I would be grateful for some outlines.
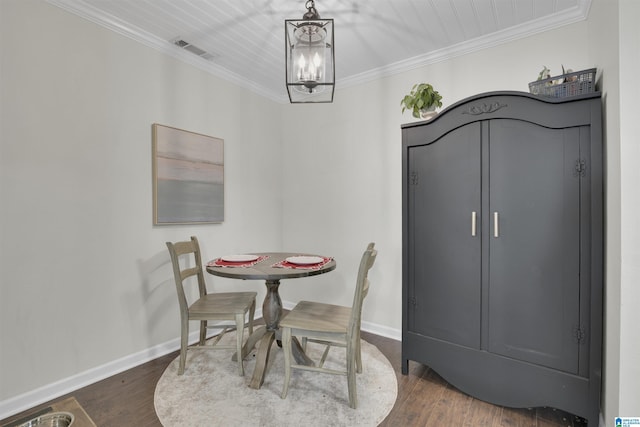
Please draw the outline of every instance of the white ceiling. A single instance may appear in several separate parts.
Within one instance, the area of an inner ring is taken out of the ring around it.
[[[335,35],[336,87],[344,87],[403,71],[586,19],[592,0],[363,0],[359,2],[348,0],[314,0],[321,18],[334,18]],[[284,51],[284,19],[301,19],[305,10],[305,0],[47,0],[48,2],[173,56],[272,99],[282,102],[286,101]],[[175,39],[182,39],[212,55],[212,59],[207,60],[172,44]]]

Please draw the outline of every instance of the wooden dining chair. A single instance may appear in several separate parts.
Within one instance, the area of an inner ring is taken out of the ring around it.
[[[207,293],[203,270],[200,248],[196,237],[192,236],[190,241],[172,243],[166,242],[171,258],[179,304],[181,324],[181,343],[178,375],[182,375],[185,369],[187,352],[187,348],[210,349],[236,349],[239,375],[244,375],[243,359],[250,349],[245,349],[243,354],[243,333],[246,325],[250,335],[253,331],[253,325],[256,302],[256,292]],[[199,341],[196,346],[188,347],[189,321],[200,321],[200,332]],[[229,331],[236,329],[236,345],[224,345],[218,344],[221,338]],[[199,297],[190,303],[184,288],[193,287],[197,283]],[[216,336],[211,344],[206,344],[206,335],[207,329],[222,329],[221,333]],[[207,321],[218,321],[213,325],[209,325]],[[248,312],[248,321],[244,322]]]
[[[281,397],[285,399],[288,392],[292,369],[304,370],[330,374],[347,375],[349,406],[355,409],[357,405],[356,374],[362,372],[362,364],[360,344],[360,334],[362,306],[369,289],[368,273],[375,261],[377,254],[373,243],[370,243],[362,256],[359,267],[352,307],[348,307],[316,302],[301,301],[280,321],[285,360],[285,376],[283,389]],[[320,343],[326,346],[323,354],[317,366],[308,366],[294,363],[292,351],[292,336],[301,338],[303,349],[306,349],[306,342],[313,342]],[[323,366],[331,346],[346,347],[346,370],[327,369]]]

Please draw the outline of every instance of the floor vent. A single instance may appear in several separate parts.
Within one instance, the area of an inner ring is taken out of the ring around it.
[[[214,59],[215,55],[212,54],[180,38],[178,38],[171,41],[171,43],[177,46],[205,59],[210,61]]]

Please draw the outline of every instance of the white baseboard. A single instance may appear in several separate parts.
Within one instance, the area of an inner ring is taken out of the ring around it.
[[[0,419],[3,419],[84,387],[170,353],[179,349],[181,341],[177,338],[88,370],[49,384],[39,388],[8,399],[0,401]],[[397,340],[401,340],[401,331],[372,323],[368,322],[362,322],[362,330]],[[195,343],[198,339],[198,331],[190,333],[189,343]],[[290,309],[294,307],[295,303],[283,302],[283,308]],[[259,307],[255,314],[256,319],[262,317],[262,311]],[[214,335],[215,331],[209,334]]]
[[[381,336],[392,339],[397,341],[401,341],[402,337],[402,331],[398,329],[392,328],[386,326],[373,323],[372,322],[362,321],[361,328],[362,330],[376,335]]]
[[[177,338],[172,340],[110,362],[49,384],[39,388],[5,400],[0,401],[0,420],[8,417],[81,388],[167,354],[178,349],[181,341]],[[195,342],[198,338],[197,332],[193,336]]]

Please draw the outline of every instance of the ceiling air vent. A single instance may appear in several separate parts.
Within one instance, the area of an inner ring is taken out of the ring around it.
[[[215,56],[212,54],[180,38],[170,41],[175,45],[207,60],[213,60]]]

